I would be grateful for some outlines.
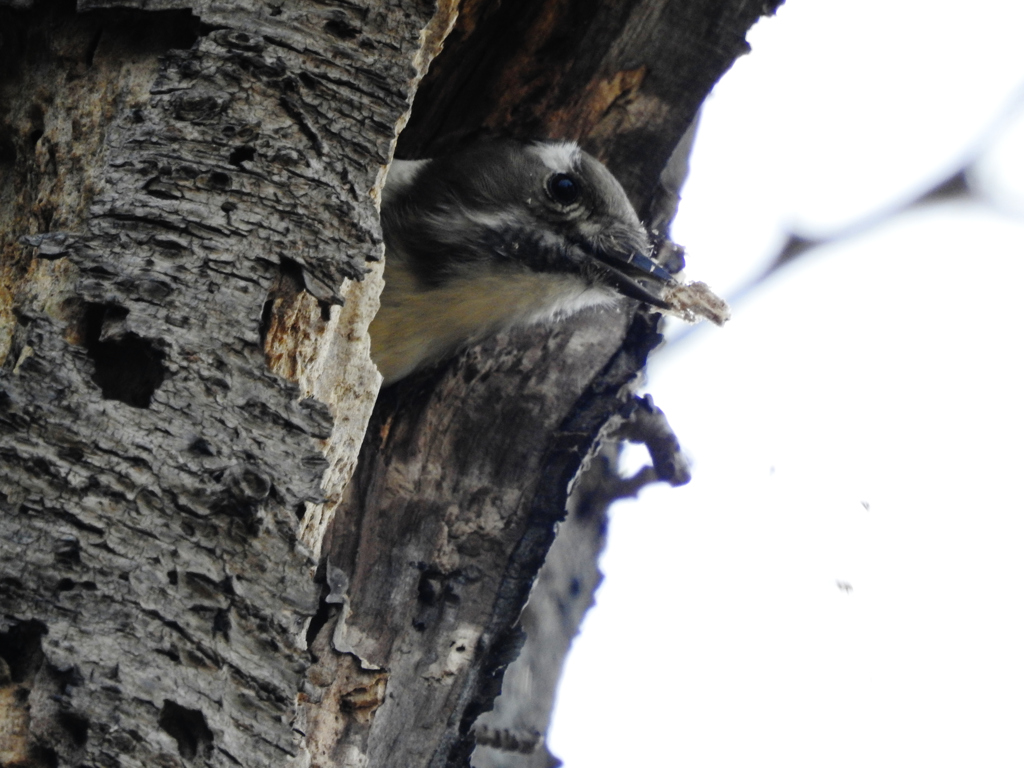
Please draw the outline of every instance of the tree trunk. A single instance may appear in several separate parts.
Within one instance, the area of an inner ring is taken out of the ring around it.
[[[505,335],[381,394],[365,334],[381,287],[380,188],[415,92],[417,99],[400,145],[404,156],[424,156],[482,132],[575,138],[608,162],[654,229],[662,232],[672,212],[682,164],[670,161],[706,92],[744,47],[745,30],[768,6],[736,0],[462,2],[460,21],[421,89],[416,86],[455,20],[456,3],[415,0],[268,3],[156,0],[65,3],[0,0],[0,572],[0,765],[464,766],[473,747],[473,722],[489,707],[520,641],[518,618],[565,506],[569,486],[602,434],[637,408],[630,389],[658,337],[656,317],[627,310],[581,316],[557,327]]]

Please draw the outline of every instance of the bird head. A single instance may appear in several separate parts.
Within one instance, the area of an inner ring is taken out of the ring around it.
[[[663,309],[667,304],[644,281],[672,285],[673,277],[649,257],[652,244],[619,182],[603,164],[571,142],[531,142],[497,141],[480,143],[445,156],[392,168],[382,207],[382,222],[389,253],[399,251],[425,290],[486,273],[498,275],[528,272],[575,276],[591,298],[581,303],[605,303],[617,293]]]

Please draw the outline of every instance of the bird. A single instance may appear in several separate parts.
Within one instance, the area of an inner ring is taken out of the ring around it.
[[[381,224],[385,249],[384,283],[379,310],[369,326],[371,353],[386,386],[450,356],[467,346],[511,327],[551,322],[589,307],[610,305],[626,297],[663,310],[669,306],[658,294],[658,286],[675,284],[671,274],[651,258],[652,243],[620,183],[602,163],[570,141],[490,140],[426,160],[392,160],[381,198]]]

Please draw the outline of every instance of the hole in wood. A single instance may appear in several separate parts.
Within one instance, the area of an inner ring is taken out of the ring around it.
[[[84,746],[88,738],[89,724],[89,719],[78,713],[64,711],[58,714],[58,719],[61,726],[65,730],[76,747],[80,747]]]
[[[196,438],[190,445],[188,450],[195,455],[208,456],[214,456],[215,452],[209,442],[203,438]]]
[[[179,754],[186,760],[191,760],[200,754],[207,756],[212,753],[213,736],[201,711],[185,708],[173,701],[164,699],[158,722],[161,728],[177,741]]]
[[[342,19],[335,19],[324,24],[324,30],[330,34],[340,39],[346,40],[351,39],[359,34],[359,30]]]
[[[162,383],[166,374],[163,364],[164,354],[149,341],[131,332],[122,332],[117,328],[128,314],[127,310],[114,305],[87,304],[83,319],[84,331],[84,345],[95,367],[92,379],[100,387],[104,398],[120,401],[134,407],[145,408],[150,405],[153,394]]]
[[[250,146],[241,146],[234,149],[229,156],[229,162],[236,166],[241,167],[243,162],[252,161],[256,156],[256,150]]]
[[[55,547],[54,556],[55,563],[59,566],[71,568],[81,564],[80,550],[81,552],[79,540],[73,536],[63,536],[59,538]]]
[[[0,633],[0,657],[8,667],[11,682],[20,683],[32,679],[42,665],[44,658],[41,639],[47,632],[46,625],[36,619],[23,622],[17,622],[6,632]]]

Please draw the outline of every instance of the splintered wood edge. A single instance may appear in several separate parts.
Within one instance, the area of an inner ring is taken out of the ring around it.
[[[731,317],[731,311],[727,303],[710,289],[705,283],[698,281],[674,284],[666,289],[662,297],[671,307],[663,311],[694,324],[704,317],[720,327]]]

